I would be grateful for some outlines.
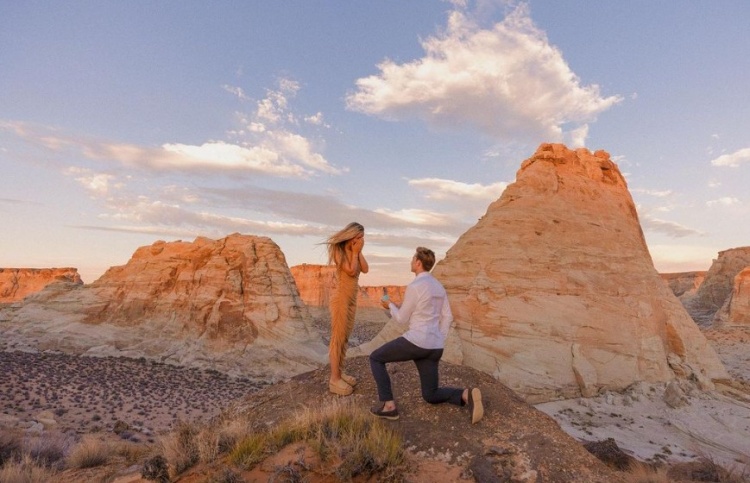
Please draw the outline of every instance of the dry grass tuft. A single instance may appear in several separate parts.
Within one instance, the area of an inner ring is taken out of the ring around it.
[[[737,467],[726,468],[718,464],[713,458],[706,456],[702,456],[698,460],[688,463],[679,464],[671,468],[669,473],[671,477],[677,480],[702,481],[706,481],[722,483],[746,483],[750,482],[750,466],[746,464],[743,468]]]
[[[60,433],[54,433],[46,432],[40,435],[25,437],[22,442],[23,450],[23,454],[28,454],[33,461],[38,465],[49,467],[57,467],[62,465],[66,454],[74,442],[74,438]]]
[[[627,483],[670,483],[673,481],[668,474],[667,468],[663,467],[657,467],[639,462],[631,464],[626,479]]]
[[[0,482],[7,483],[46,483],[55,480],[55,472],[34,460],[29,454],[25,454],[17,459],[7,460],[0,470]]]
[[[269,438],[265,433],[261,433],[248,436],[236,444],[230,455],[230,461],[234,464],[245,469],[249,469],[266,457],[266,453],[270,446],[268,442]]]
[[[305,442],[317,452],[323,462],[338,462],[331,471],[337,479],[348,480],[359,475],[370,475],[379,473],[388,479],[395,480],[405,460],[403,443],[399,435],[361,408],[349,402],[336,402],[328,406],[314,409],[309,408],[290,419],[279,424],[269,432],[251,434],[237,444],[231,454],[230,459],[234,464],[247,469],[253,466],[270,454],[292,443]]]
[[[124,441],[113,444],[113,450],[116,455],[124,458],[127,464],[132,465],[141,462],[153,452],[152,448],[139,443],[125,442]]]
[[[2,467],[5,462],[10,460],[15,456],[20,455],[22,451],[22,440],[20,434],[16,432],[6,431],[2,431],[0,434],[0,467]]]
[[[198,463],[210,463],[216,460],[220,454],[228,452],[236,443],[247,435],[247,425],[240,422],[230,424],[226,421],[219,420],[209,424],[197,423],[179,422],[177,428],[170,433],[160,438],[160,445],[164,456],[173,469],[176,476]]]
[[[80,469],[101,466],[107,463],[114,452],[111,446],[92,435],[85,435],[82,439],[76,446],[74,446],[68,457],[68,467]]]
[[[197,425],[187,422],[179,421],[175,430],[159,438],[159,442],[165,459],[174,470],[175,475],[178,475],[190,468],[198,462],[199,458],[198,449],[195,441],[195,437],[199,432]]]

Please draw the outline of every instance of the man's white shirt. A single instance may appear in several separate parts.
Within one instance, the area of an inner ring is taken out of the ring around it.
[[[409,328],[402,336],[412,343],[424,349],[439,349],[444,348],[446,338],[453,318],[446,292],[441,283],[428,272],[421,272],[406,288],[404,299],[400,309],[393,303],[389,304],[390,312],[393,319],[402,324],[409,323]]]

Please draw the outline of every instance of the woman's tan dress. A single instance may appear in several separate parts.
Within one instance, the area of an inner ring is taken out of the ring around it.
[[[329,306],[331,321],[331,336],[329,348],[329,354],[331,359],[338,358],[339,366],[343,369],[345,357],[348,345],[348,340],[352,330],[355,320],[358,289],[358,279],[359,273],[353,277],[349,275],[339,266],[337,266],[336,275],[338,281],[336,290],[331,298]]]

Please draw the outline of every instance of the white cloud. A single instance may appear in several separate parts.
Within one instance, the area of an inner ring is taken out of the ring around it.
[[[679,238],[698,235],[703,235],[704,233],[698,230],[687,227],[678,223],[659,219],[648,214],[644,214],[640,216],[641,225],[645,231],[658,232],[674,238]]]
[[[241,100],[245,101],[250,99],[249,98],[245,93],[241,87],[232,86],[228,85],[223,85],[222,88],[226,91],[234,95]]]
[[[662,198],[670,196],[673,194],[673,190],[653,190],[638,188],[634,188],[630,190],[632,193],[636,193],[645,194],[651,196]]]
[[[741,201],[735,197],[723,197],[715,200],[711,200],[706,202],[707,206],[715,206],[717,205],[728,206],[739,203]]]
[[[198,144],[168,142],[157,148],[140,146],[132,144],[106,142],[62,135],[52,128],[35,126],[20,122],[0,122],[0,129],[13,132],[18,136],[54,151],[66,149],[79,150],[86,158],[94,160],[112,160],[129,167],[137,167],[148,170],[174,171],[204,175],[211,172],[256,173],[281,177],[306,177],[320,173],[339,174],[347,170],[332,166],[310,139],[287,128],[287,123],[295,124],[296,116],[289,111],[289,97],[293,97],[300,88],[297,82],[281,78],[278,90],[269,90],[266,97],[257,103],[255,112],[250,116],[241,116],[244,130],[234,131],[230,134],[236,138],[236,142],[213,140]],[[244,95],[240,88],[224,87],[231,92]],[[103,180],[98,179],[98,189],[104,189]],[[318,118],[322,120],[322,113],[317,113]]]
[[[275,124],[284,119],[288,121],[295,122],[295,116],[287,111],[290,97],[294,97],[299,90],[299,84],[295,81],[283,78],[279,80],[279,90],[268,90],[265,98],[257,102],[257,107],[255,115],[258,119],[267,121]]]
[[[279,234],[290,235],[321,235],[321,229],[305,223],[293,223],[277,221],[260,221],[241,217],[229,216],[202,211],[192,211],[182,208],[180,205],[151,200],[146,197],[142,196],[131,200],[124,199],[112,200],[110,207],[115,214],[102,216],[103,219],[107,219],[119,224],[108,228],[120,231],[153,232],[163,231],[178,232],[188,227],[188,232],[208,234],[214,236],[223,236],[227,233],[237,232],[258,233],[269,235]]]
[[[380,208],[373,211],[376,213],[382,214],[395,219],[405,221],[413,225],[446,226],[451,224],[454,220],[448,215],[427,210],[419,209],[404,209],[395,211]]]
[[[574,148],[584,147],[585,145],[589,130],[588,124],[583,124],[583,125],[568,132],[564,137],[566,138],[565,140],[569,147]]]
[[[575,143],[582,143],[586,134],[586,123],[594,120],[596,116],[622,100],[621,96],[601,97],[598,85],[582,86],[578,77],[570,70],[561,53],[533,23],[529,15],[528,6],[521,4],[501,22],[488,29],[481,29],[458,10],[451,12],[446,31],[422,42],[426,56],[409,63],[399,64],[387,59],[377,65],[381,73],[356,80],[357,91],[347,96],[347,108],[389,119],[420,118],[441,127],[473,126],[498,139],[511,140],[520,137],[529,141],[562,141],[565,134]]]
[[[730,154],[726,154],[712,160],[711,163],[714,166],[721,166],[738,167],[741,163],[750,162],[750,148],[745,148],[734,152]]]
[[[307,173],[302,167],[289,162],[276,150],[260,146],[245,147],[234,144],[229,144],[222,142],[208,142],[199,146],[180,144],[166,144],[162,146],[164,154],[151,158],[140,158],[140,162],[145,162],[148,166],[160,169],[170,169],[174,168],[188,170],[206,168],[217,170],[255,171],[278,176],[301,176]]]
[[[314,115],[305,117],[304,121],[311,125],[322,126],[328,128],[332,127],[326,123],[323,118],[323,113],[319,112]]]
[[[456,181],[436,178],[423,178],[421,179],[411,179],[407,181],[409,185],[423,190],[427,192],[426,197],[429,199],[441,200],[450,199],[456,199],[463,200],[468,198],[474,200],[489,202],[498,199],[509,183],[499,182],[488,185],[483,185],[479,183],[468,184]]]
[[[65,172],[67,175],[76,177],[74,179],[80,183],[89,191],[93,194],[102,197],[108,196],[111,186],[111,182],[116,179],[114,175],[103,173],[93,173],[90,169],[75,167],[70,167]]]

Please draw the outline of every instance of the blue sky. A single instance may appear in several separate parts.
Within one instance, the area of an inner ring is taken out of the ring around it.
[[[416,245],[431,246],[440,256],[483,214],[542,141],[609,151],[627,178],[656,268],[663,272],[707,269],[720,250],[749,245],[750,179],[750,34],[747,29],[750,4],[741,0],[720,2],[584,1],[408,1],[355,2],[310,0],[293,2],[104,1],[0,2],[0,267],[77,267],[86,283],[94,282],[109,266],[125,264],[137,247],[159,240],[192,240],[197,236],[219,238],[235,232],[268,236],[280,245],[290,265],[326,262],[321,240],[350,221],[363,222],[367,230],[366,252],[372,268],[361,284],[407,283],[409,258]]]

